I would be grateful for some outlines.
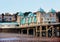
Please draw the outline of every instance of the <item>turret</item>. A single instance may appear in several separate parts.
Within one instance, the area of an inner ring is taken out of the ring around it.
[[[57,19],[56,12],[53,8],[49,11],[49,13],[51,18],[51,22],[56,22],[56,17]]]
[[[50,16],[53,16],[51,17],[56,16],[56,11],[52,8],[53,9],[49,10]]]
[[[45,13],[45,12],[41,7],[36,13],[37,18],[37,22],[38,24],[42,23],[43,19],[44,18],[42,18]]]
[[[17,19],[17,21],[20,25],[21,21],[21,20],[24,16],[24,14],[22,12],[18,12]]]

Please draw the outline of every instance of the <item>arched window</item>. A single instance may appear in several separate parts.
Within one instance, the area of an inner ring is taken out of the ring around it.
[[[32,22],[32,18],[30,16],[28,19],[28,23],[31,23]]]
[[[22,18],[21,20],[21,24],[25,24],[25,18]]]
[[[24,23],[28,23],[28,17],[26,18],[25,19],[26,22]]]
[[[34,22],[37,22],[37,19],[35,15],[34,18]]]

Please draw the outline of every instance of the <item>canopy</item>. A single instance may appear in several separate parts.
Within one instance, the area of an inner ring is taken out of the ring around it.
[[[5,23],[0,23],[0,25],[17,25],[19,23],[15,22],[3,22]]]

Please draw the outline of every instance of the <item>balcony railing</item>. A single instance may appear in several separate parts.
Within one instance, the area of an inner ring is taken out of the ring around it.
[[[44,23],[40,24],[39,22],[39,25],[36,21],[36,23],[26,24],[20,25],[20,28],[27,27],[38,26],[43,25],[41,26],[50,25],[56,25],[60,24],[60,23]]]

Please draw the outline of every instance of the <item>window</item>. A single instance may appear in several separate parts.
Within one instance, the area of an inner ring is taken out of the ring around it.
[[[42,32],[42,37],[46,37],[46,32]]]
[[[23,31],[23,34],[27,34],[27,30],[25,28]]]
[[[9,19],[12,20],[12,18]]]
[[[23,24],[25,24],[25,18],[22,18],[20,23]]]
[[[42,26],[42,30],[46,30],[46,26]]]
[[[56,22],[56,19],[54,18],[52,18],[52,22]]]
[[[28,23],[28,18],[25,18],[26,23]]]
[[[40,36],[40,32],[37,32],[37,37],[39,37]]]
[[[55,13],[52,14],[55,15]]]
[[[23,19],[21,19],[21,24],[23,24]]]
[[[52,28],[48,30],[48,37],[51,37],[52,35]]]
[[[37,30],[40,30],[40,27],[38,25]]]
[[[7,21],[7,18],[4,18],[4,21]]]
[[[32,18],[30,16],[28,19],[28,23],[31,23],[32,22]]]
[[[37,22],[37,19],[35,15],[34,18],[34,22]]]
[[[49,20],[49,18],[46,19]]]
[[[40,19],[43,20],[43,18]],[[46,19],[46,18],[45,17],[45,19]]]
[[[56,37],[60,37],[60,32],[56,27],[54,30],[54,33]]]

